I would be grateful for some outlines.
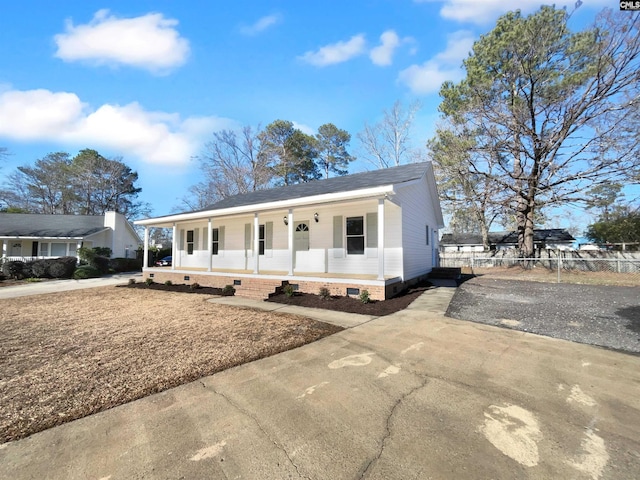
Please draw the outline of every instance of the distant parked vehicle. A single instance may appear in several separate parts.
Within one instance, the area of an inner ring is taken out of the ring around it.
[[[157,261],[156,262],[156,266],[171,266],[172,264],[172,256],[167,256]]]

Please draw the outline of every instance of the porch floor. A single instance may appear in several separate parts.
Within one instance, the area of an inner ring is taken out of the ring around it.
[[[152,272],[156,271],[169,273],[174,272],[178,273],[183,272],[196,272],[206,274],[234,274],[268,276],[278,276],[285,277],[289,276],[287,271],[267,270],[260,270],[259,274],[254,274],[253,270],[243,269],[216,269],[209,272],[206,268],[198,267],[177,267],[173,269],[169,267],[149,267],[144,270]],[[363,274],[316,272],[302,272],[294,271],[292,277],[325,278],[352,280],[377,280],[377,275],[373,274]],[[387,275],[383,278],[386,280],[397,278],[397,276]]]

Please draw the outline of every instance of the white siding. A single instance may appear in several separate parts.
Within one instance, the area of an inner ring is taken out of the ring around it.
[[[433,267],[433,261],[437,254],[438,245],[437,236],[432,233],[438,229],[436,213],[432,204],[425,179],[421,181],[400,187],[395,198],[400,203],[402,210],[402,240],[404,280],[409,280],[429,272]],[[426,227],[429,226],[429,245],[426,240],[427,234]]]
[[[140,241],[133,231],[123,214],[112,212],[106,212],[105,217],[105,226],[111,226],[110,222],[113,222],[113,231],[111,240],[112,244],[112,257],[117,258],[135,258],[137,249]]]
[[[345,240],[339,256],[334,256],[333,241],[333,216],[342,215],[343,235],[347,232],[343,225],[347,217],[362,216],[366,223],[367,213],[377,213],[378,201],[374,200],[344,203],[302,208],[293,210],[293,222],[306,222],[309,229],[309,249],[304,251],[295,251],[294,272],[307,273],[378,274],[378,248],[365,248],[365,255],[347,255]],[[212,228],[224,227],[223,248],[219,249],[219,254],[213,256],[212,269],[254,269],[253,240],[253,214],[240,217],[212,218]],[[272,249],[265,249],[265,254],[259,257],[259,271],[289,271],[288,227],[283,220],[289,214],[287,210],[273,212],[259,214],[259,224],[273,223]],[[402,276],[402,238],[401,229],[402,209],[386,200],[385,205],[385,276]],[[186,253],[186,239],[176,241],[179,250],[176,254],[175,266],[208,268],[208,247],[203,240],[202,228],[208,227],[205,219],[197,222],[181,223],[177,225],[177,234],[185,237],[188,230],[201,229],[192,256]],[[245,224],[250,224],[252,237],[249,250],[245,251]],[[313,217],[318,213],[318,223]]]

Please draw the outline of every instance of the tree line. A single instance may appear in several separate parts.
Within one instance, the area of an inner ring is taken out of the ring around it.
[[[545,6],[526,17],[518,11],[500,16],[494,29],[477,40],[463,65],[466,75],[458,84],[448,81],[441,86],[441,121],[428,147],[437,168],[440,190],[454,223],[479,230],[488,248],[487,234],[494,221],[512,221],[517,229],[520,254],[527,258],[534,254],[533,231],[545,209],[570,205],[585,205],[598,188],[613,184],[626,185],[639,181],[640,147],[640,17],[638,13],[602,10],[591,27],[573,33],[569,27],[570,14],[565,10]]]
[[[309,135],[294,126],[292,121],[278,119],[263,127],[244,126],[240,131],[224,130],[213,133],[213,139],[205,145],[205,151],[197,158],[202,176],[201,181],[191,187],[189,193],[182,198],[179,208],[201,209],[227,196],[283,185],[288,185],[348,174],[349,164],[357,158],[348,151],[352,137],[349,132],[330,123],[322,124],[314,135]],[[415,116],[420,107],[419,101],[406,106],[397,100],[391,108],[383,111],[382,119],[372,124],[365,123],[363,130],[357,133],[360,158],[376,169],[386,168],[417,160],[425,160],[424,151],[413,147],[411,137]]]
[[[294,126],[293,122],[286,120],[275,120],[262,129],[245,126],[238,132],[231,130],[224,130],[213,133],[213,139],[206,144],[203,154],[198,157],[199,167],[203,178],[189,190],[189,194],[182,199],[182,203],[189,208],[195,209],[204,208],[218,200],[232,195],[246,193],[278,185],[288,185],[315,180],[323,177],[327,178],[331,175],[342,175],[347,174],[349,163],[356,159],[347,150],[352,136],[345,130],[341,129],[330,123],[320,126],[315,135],[306,134]]]
[[[440,197],[454,231],[480,232],[488,248],[488,232],[496,222],[515,227],[521,256],[533,256],[533,231],[551,208],[575,205],[595,209],[601,222],[613,221],[601,207],[606,201],[619,219],[638,211],[621,203],[620,188],[640,181],[640,13],[603,10],[590,27],[574,32],[569,28],[570,12],[545,5],[527,17],[516,11],[501,16],[493,29],[476,41],[462,66],[466,76],[459,82],[444,82],[440,90],[440,119],[433,137],[426,142],[426,149],[413,149],[411,138],[418,102],[405,107],[398,101],[384,113],[382,120],[357,133],[360,158],[379,169],[430,158],[434,162]],[[198,159],[201,179],[182,200],[181,208],[202,209],[227,196],[346,174],[355,157],[348,151],[352,135],[328,122],[311,135],[303,132],[288,120],[275,120],[263,128],[246,126],[237,131],[225,130],[215,132]],[[138,176],[118,159],[108,160],[93,150],[83,150],[75,158],[63,153],[49,154],[31,167],[21,167],[9,177],[9,188],[0,191],[0,200],[5,208],[40,213],[100,213],[108,208],[133,216],[145,207],[135,200],[140,190],[135,185]]]
[[[29,165],[17,167],[16,171],[8,175],[4,185],[0,192],[0,204],[3,211],[17,213],[101,215],[108,211],[115,211],[123,214],[128,218],[133,218],[148,211],[148,206],[136,200],[142,188],[137,187],[138,174],[119,159],[108,159],[92,149],[83,149],[74,157],[64,152],[51,153]]]

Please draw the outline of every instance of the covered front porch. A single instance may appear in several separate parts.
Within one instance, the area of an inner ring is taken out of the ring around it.
[[[93,242],[83,242],[84,238],[70,237],[0,237],[1,262],[14,261],[20,261],[27,262],[40,259],[70,256],[78,258],[78,251],[82,246],[91,245]]]
[[[204,286],[222,287],[233,284],[237,294],[265,298],[284,282],[291,284],[300,291],[317,294],[320,288],[328,288],[333,295],[356,294],[366,289],[373,299],[384,299],[396,293],[402,282],[401,209],[384,196],[370,198],[286,208],[271,208],[256,212],[254,208],[246,208],[239,212],[216,211],[187,214],[153,221],[145,221],[144,258],[149,258],[149,229],[153,227],[172,228],[172,265],[168,267],[145,266],[144,273],[158,282],[198,283]]]

